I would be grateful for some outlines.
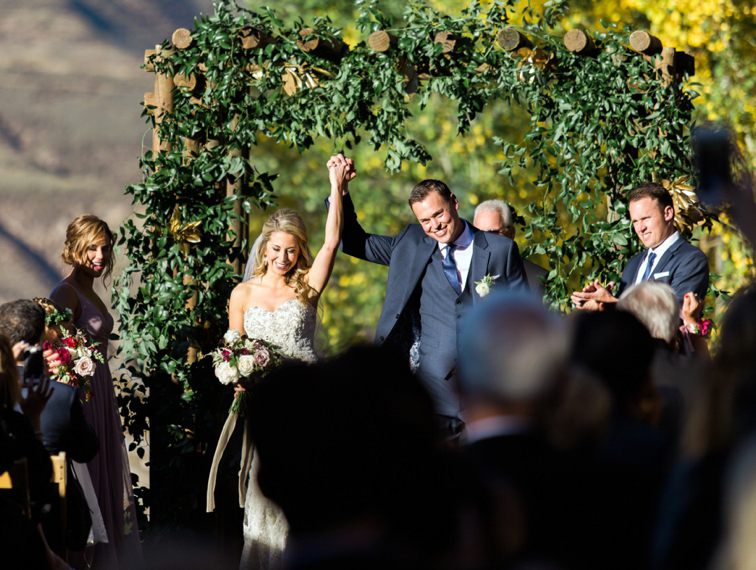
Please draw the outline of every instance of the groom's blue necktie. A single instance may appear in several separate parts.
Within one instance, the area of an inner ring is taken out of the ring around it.
[[[647,264],[641,282],[645,281],[649,278],[652,269],[656,254],[650,251],[647,257]]]
[[[461,290],[459,280],[457,273],[457,266],[452,254],[454,249],[456,246],[453,244],[449,244],[446,249],[446,255],[443,259],[443,270],[446,277],[449,282],[457,293],[457,294],[461,294]]]

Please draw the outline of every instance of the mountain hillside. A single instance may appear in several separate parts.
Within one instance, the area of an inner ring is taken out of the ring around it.
[[[140,112],[144,93],[153,90],[153,76],[141,69],[145,49],[153,48],[179,27],[192,27],[194,16],[212,11],[211,0],[0,0],[0,195],[0,303],[23,297],[46,296],[67,269],[59,259],[67,225],[76,215],[93,212],[115,228],[134,211],[123,187],[140,180],[138,158],[145,144],[151,144],[151,134]]]

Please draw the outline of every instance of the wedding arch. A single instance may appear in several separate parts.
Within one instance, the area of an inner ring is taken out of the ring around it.
[[[229,292],[238,281],[247,245],[246,216],[256,207],[271,205],[275,174],[258,170],[248,153],[262,135],[304,151],[319,137],[328,137],[344,150],[366,143],[385,156],[385,170],[396,173],[406,161],[424,163],[432,157],[406,130],[409,100],[419,97],[421,109],[435,92],[456,106],[457,133],[464,137],[478,113],[495,99],[526,107],[531,121],[522,141],[494,138],[487,143],[500,149],[502,161],[497,167],[513,184],[526,175],[536,189],[528,205],[527,253],[541,254],[549,262],[546,292],[554,307],[564,306],[569,293],[566,280],[575,273],[608,281],[618,277],[625,260],[638,248],[630,236],[623,195],[637,183],[650,180],[662,182],[673,192],[682,231],[710,223],[711,215],[699,208],[689,185],[689,141],[695,93],[681,81],[693,74],[693,58],[666,46],[646,31],[612,28],[590,34],[578,29],[557,33],[568,3],[554,0],[541,14],[527,7],[518,28],[511,25],[514,1],[474,2],[457,17],[443,15],[419,0],[408,4],[405,27],[397,30],[372,0],[357,0],[357,27],[364,40],[349,47],[326,18],[288,28],[268,8],[253,13],[228,0],[217,3],[214,14],[197,18],[193,29],[181,29],[145,56],[145,69],[155,73],[155,92],[145,94],[145,111],[153,126],[153,149],[140,159],[146,179],[125,189],[140,206],[140,225],[129,219],[120,229],[119,246],[129,262],[116,283],[113,306],[120,316],[121,356],[132,363],[127,372],[145,382],[121,394],[122,415],[140,453],[144,453],[144,434],[150,430],[152,484],[149,494],[141,489],[155,526],[186,525],[205,509],[201,503],[209,458],[230,398],[214,378],[207,354],[224,333]],[[563,227],[568,224],[577,229],[567,235]]]

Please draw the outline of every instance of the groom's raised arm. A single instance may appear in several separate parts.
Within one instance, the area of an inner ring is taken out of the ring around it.
[[[366,233],[359,223],[354,206],[349,193],[343,196],[344,226],[342,235],[341,248],[343,252],[354,257],[368,261],[385,265],[389,265],[393,248],[396,238],[392,237]],[[330,201],[326,199],[326,205],[330,206]]]

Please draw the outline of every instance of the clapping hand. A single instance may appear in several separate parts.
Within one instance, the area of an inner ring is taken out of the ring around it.
[[[612,303],[616,302],[616,298],[611,293],[614,287],[614,282],[610,282],[606,287],[602,286],[597,279],[585,285],[582,291],[574,292],[570,297],[576,308],[583,310],[603,310],[606,303]]]
[[[682,317],[685,324],[694,324],[699,321],[703,307],[703,305],[699,300],[696,294],[692,292],[689,292],[684,295],[682,310]]]

